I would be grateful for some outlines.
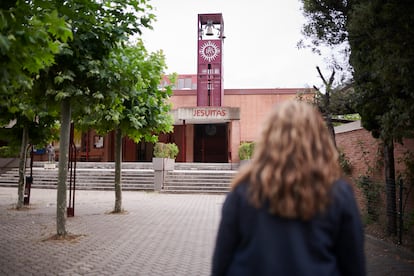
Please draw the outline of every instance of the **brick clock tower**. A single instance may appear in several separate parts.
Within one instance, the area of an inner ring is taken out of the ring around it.
[[[198,46],[197,91],[197,106],[222,106],[224,92],[223,81],[223,67],[222,63],[224,34],[224,23],[222,14],[218,13],[219,14],[198,14]]]

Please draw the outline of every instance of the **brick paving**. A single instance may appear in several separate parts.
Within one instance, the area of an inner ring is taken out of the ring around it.
[[[70,241],[59,241],[47,239],[56,233],[55,217],[56,211],[56,190],[32,189],[30,207],[18,212],[12,208],[17,199],[17,188],[0,188],[0,275],[210,275],[211,258],[224,195],[198,194],[167,194],[151,192],[123,192],[123,206],[126,212],[118,215],[109,214],[114,204],[114,191],[76,191],[75,217],[67,218],[67,231],[79,237]],[[414,254],[396,246],[367,236],[366,243],[366,252],[368,263],[368,275],[414,275]]]

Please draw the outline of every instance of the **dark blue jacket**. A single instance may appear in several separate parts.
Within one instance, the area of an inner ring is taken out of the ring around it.
[[[247,202],[247,192],[248,184],[244,183],[228,194],[223,205],[222,216],[218,231],[216,245],[213,257],[212,275],[235,275],[239,276],[248,275],[296,275],[300,276],[307,275],[349,275],[356,276],[365,274],[364,235],[359,213],[351,186],[343,180],[339,180],[332,187],[332,202],[325,213],[317,216],[310,221],[305,221],[281,218],[270,214],[266,208],[256,209]]]

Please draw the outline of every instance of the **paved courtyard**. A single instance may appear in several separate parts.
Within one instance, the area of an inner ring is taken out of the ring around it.
[[[78,237],[70,241],[60,241],[47,239],[56,233],[55,215],[56,211],[56,190],[32,189],[30,207],[21,211],[14,210],[13,206],[17,199],[17,190],[13,188],[0,188],[0,275],[210,275],[211,258],[224,195],[196,194],[166,194],[150,192],[123,192],[123,206],[126,212],[118,215],[109,214],[114,204],[114,191],[76,191],[75,217],[67,218],[67,230]],[[414,275],[414,255],[396,246],[372,238],[367,236],[366,249],[368,264],[368,275]]]

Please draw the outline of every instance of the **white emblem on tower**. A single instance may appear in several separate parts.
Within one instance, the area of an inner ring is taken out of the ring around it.
[[[210,62],[212,61],[219,55],[220,51],[219,47],[215,44],[210,41],[209,41],[205,43],[200,47],[200,51],[199,52],[202,58],[207,61]]]

